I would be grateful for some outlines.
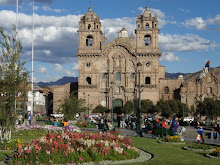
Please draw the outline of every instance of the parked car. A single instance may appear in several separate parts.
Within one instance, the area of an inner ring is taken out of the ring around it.
[[[194,117],[190,116],[186,117],[184,117],[183,121],[186,122],[184,121],[189,122],[190,122],[190,123],[194,121]]]

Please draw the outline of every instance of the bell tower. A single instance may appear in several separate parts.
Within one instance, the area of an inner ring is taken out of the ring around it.
[[[149,6],[147,6],[145,11],[137,18],[137,27],[135,31],[136,33],[137,43],[136,52],[139,53],[150,53],[155,52],[153,53],[159,52],[158,43],[158,33],[159,35],[158,22],[157,17],[152,13],[149,10]]]
[[[100,17],[98,16],[93,12],[91,7],[89,7],[89,11],[83,16],[81,18],[79,22],[79,28],[78,32],[79,38],[78,37],[79,43],[78,50],[78,54],[85,54],[89,52],[91,55],[95,54],[99,54],[101,53],[101,49],[102,43],[101,45],[102,35],[101,26]]]

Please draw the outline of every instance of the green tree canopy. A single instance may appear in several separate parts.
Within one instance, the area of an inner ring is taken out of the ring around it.
[[[187,116],[189,111],[188,105],[187,107],[186,104],[180,102],[182,101],[178,100],[169,100],[163,101],[165,100],[159,100],[155,106],[155,109],[159,114],[160,112],[163,117],[169,117],[170,115],[175,113],[178,117],[182,117],[183,115],[183,110],[184,112],[184,116]]]
[[[110,111],[108,108],[101,105],[96,106],[93,110],[92,113],[109,113]]]
[[[78,99],[72,92],[70,96],[71,97],[66,97],[62,102],[59,108],[59,111],[64,114],[64,116],[66,120],[70,120],[74,119],[74,118],[76,114],[77,113],[84,112],[88,109],[83,106],[84,101],[82,99]]]

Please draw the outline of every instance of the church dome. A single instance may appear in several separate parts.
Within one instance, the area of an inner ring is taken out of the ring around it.
[[[141,14],[141,17],[147,18],[154,17],[156,16],[151,12],[149,10],[149,6],[147,6],[145,11]]]
[[[120,31],[121,35],[122,38],[126,37],[127,38],[128,37],[128,33],[127,29],[123,27]]]
[[[92,8],[90,5],[89,10],[85,15],[81,17],[81,20],[86,21],[95,21],[100,18],[98,17],[97,16],[92,10]]]
[[[183,79],[183,75],[179,75],[178,78],[180,80],[182,80]]]

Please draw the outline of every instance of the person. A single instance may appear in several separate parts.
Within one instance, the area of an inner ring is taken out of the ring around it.
[[[153,127],[156,127],[156,113],[153,113],[152,115]]]
[[[136,130],[136,118],[132,113],[131,117],[131,121],[133,131],[135,128]]]
[[[64,117],[62,122],[63,126],[66,126],[67,125],[67,121]]]
[[[162,127],[167,128],[167,123],[165,119],[162,119]]]
[[[198,134],[198,136],[199,134],[203,143],[204,143],[203,133],[204,131],[203,127],[199,124],[201,123],[198,123],[198,132],[197,130]]]
[[[219,138],[219,134],[218,130],[219,132],[217,124],[215,124],[213,129],[211,133],[211,139],[218,139]]]
[[[123,112],[120,119],[120,127],[123,128],[124,128],[125,124],[125,117]]]
[[[29,125],[31,125],[32,117],[32,115],[30,111],[28,111],[28,119]]]
[[[23,125],[28,125],[28,112],[26,111],[24,115],[24,121]]]
[[[178,117],[175,117],[175,120],[173,120],[171,125],[174,133],[177,134],[178,130]]]
[[[59,120],[58,122],[58,118],[56,118],[53,122],[54,126],[58,126]]]
[[[21,112],[18,117],[18,124],[21,125],[22,123],[23,115],[22,117]]]

